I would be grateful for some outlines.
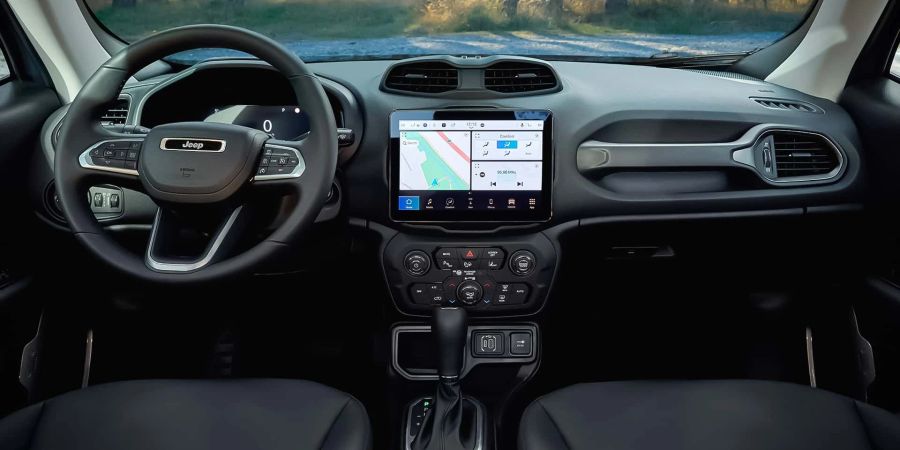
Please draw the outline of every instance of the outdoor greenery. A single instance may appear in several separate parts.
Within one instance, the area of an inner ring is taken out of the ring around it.
[[[799,21],[813,0],[87,0],[100,20],[123,38],[130,40],[173,26],[197,23],[220,23],[247,27],[279,39],[371,38],[398,35],[422,35],[461,32],[511,32],[516,31],[597,34],[630,32],[664,34],[713,34],[764,31],[790,31]]]

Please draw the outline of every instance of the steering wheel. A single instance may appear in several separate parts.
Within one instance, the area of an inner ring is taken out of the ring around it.
[[[231,26],[197,25],[171,29],[133,43],[109,59],[88,80],[70,106],[59,135],[55,159],[55,178],[62,209],[75,238],[103,261],[135,277],[152,282],[207,282],[247,273],[289,248],[311,226],[324,204],[333,182],[339,153],[332,108],[319,81],[294,54],[275,41],[257,33]],[[310,132],[296,141],[275,140],[262,131],[236,125],[199,122],[182,122],[156,126],[145,134],[117,133],[102,127],[98,119],[106,106],[117,98],[127,79],[140,69],[164,57],[182,51],[213,47],[243,51],[268,63],[287,78],[299,104],[310,118]],[[97,221],[87,200],[90,186],[112,184],[137,189],[149,195],[159,207],[143,257],[116,242]],[[273,195],[292,199],[282,222],[262,241],[245,246],[241,231],[252,218],[252,203]],[[186,228],[210,237],[205,247],[188,255],[177,246]]]

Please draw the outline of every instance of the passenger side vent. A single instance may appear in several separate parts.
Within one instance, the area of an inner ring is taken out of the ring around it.
[[[558,81],[555,74],[549,67],[538,64],[523,62],[499,62],[486,68],[484,72],[484,85],[486,89],[502,93],[518,93],[551,90],[558,87]]]
[[[821,109],[811,104],[794,100],[790,100],[767,98],[751,98],[757,103],[767,108],[772,109],[813,113],[824,113]]]
[[[391,90],[433,94],[447,92],[457,89],[459,82],[458,69],[448,64],[440,62],[418,62],[392,67],[384,80],[384,88]]]
[[[841,155],[830,141],[819,134],[779,131],[772,133],[776,180],[785,179],[824,178],[828,175],[837,172],[841,164]]]
[[[101,125],[106,126],[125,125],[128,116],[129,106],[130,102],[128,98],[120,98],[113,102],[112,102],[101,118]]]

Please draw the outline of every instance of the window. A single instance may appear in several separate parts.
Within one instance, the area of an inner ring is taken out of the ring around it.
[[[0,47],[0,82],[5,81],[10,75],[10,70],[7,63],[6,59],[2,50]]]
[[[130,41],[176,26],[197,23],[218,23],[250,28],[280,41],[307,61],[397,58],[433,54],[473,55],[512,54],[555,58],[619,60],[663,55],[694,56],[717,54],[742,55],[767,46],[796,30],[817,0],[164,0],[85,0],[99,21],[122,39]],[[216,49],[190,52],[175,58],[187,62],[231,54]]]
[[[893,76],[900,78],[900,47],[895,54],[891,65],[890,72]]]

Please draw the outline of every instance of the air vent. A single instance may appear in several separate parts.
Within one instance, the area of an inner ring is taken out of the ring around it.
[[[551,90],[558,86],[558,82],[554,73],[550,68],[543,65],[519,62],[501,62],[487,67],[484,72],[484,84],[486,89],[503,93],[516,93]]]
[[[128,116],[129,104],[130,103],[128,98],[120,98],[113,102],[112,102],[101,118],[101,125],[106,126],[124,125]]]
[[[790,100],[767,98],[751,98],[757,103],[767,108],[772,109],[803,112],[810,113],[824,113],[821,109],[811,104],[794,100]]]
[[[823,136],[811,133],[805,133],[780,131],[772,133],[776,179],[795,179],[824,178],[831,174],[836,174],[841,164],[841,155],[830,141]]]
[[[441,93],[455,90],[458,86],[459,82],[458,69],[448,64],[440,62],[420,62],[401,65],[393,67],[387,75],[384,83],[384,87],[391,90],[404,91],[420,93]]]

